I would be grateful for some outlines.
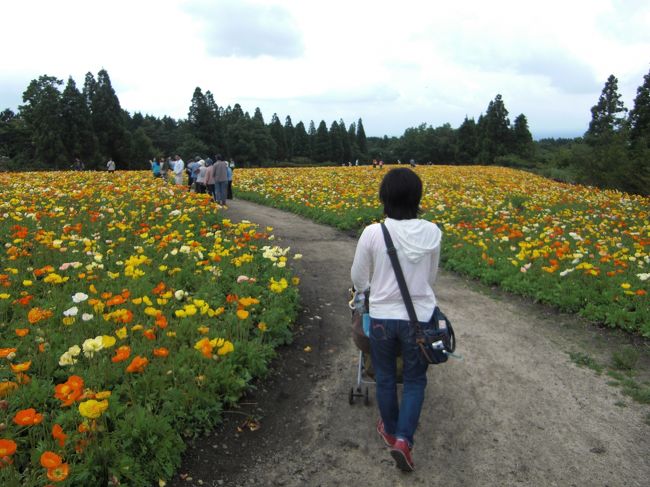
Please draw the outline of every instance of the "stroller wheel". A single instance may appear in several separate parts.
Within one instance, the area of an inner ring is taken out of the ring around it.
[[[349,394],[349,404],[352,405],[354,404],[354,388],[351,388]]]
[[[364,400],[364,404],[365,406],[369,406],[370,402],[369,397],[369,390],[367,386],[365,390]]]

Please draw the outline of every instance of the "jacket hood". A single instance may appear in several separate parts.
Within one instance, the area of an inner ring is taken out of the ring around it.
[[[390,233],[396,247],[400,249],[408,260],[414,263],[418,262],[424,257],[431,254],[440,244],[442,236],[441,230],[434,224],[428,221],[420,219],[396,220],[387,217],[385,221],[386,226]]]

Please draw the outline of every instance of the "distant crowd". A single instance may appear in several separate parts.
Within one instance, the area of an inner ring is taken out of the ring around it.
[[[169,182],[172,177],[176,185],[184,185],[186,175],[188,191],[194,191],[198,193],[208,193],[216,203],[226,206],[227,199],[233,199],[232,186],[233,174],[235,167],[234,161],[227,161],[218,153],[214,160],[209,157],[205,159],[198,156],[186,164],[179,155],[173,157],[154,159],[150,161],[153,176]]]

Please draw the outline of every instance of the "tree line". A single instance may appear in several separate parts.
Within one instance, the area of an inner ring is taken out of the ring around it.
[[[327,125],[325,121],[293,124],[290,115],[282,122],[275,112],[267,124],[260,109],[256,108],[252,116],[238,105],[223,107],[217,104],[212,93],[197,87],[192,96],[187,118],[156,117],[122,109],[106,70],[100,70],[96,76],[87,72],[81,91],[71,76],[63,88],[63,80],[44,75],[30,82],[17,113],[7,109],[0,113],[0,164],[7,168],[59,169],[70,167],[77,157],[89,168],[104,168],[107,159],[114,159],[122,170],[149,168],[148,162],[151,158],[180,154],[185,160],[198,155],[205,157],[219,153],[243,166],[329,164],[366,163],[373,159],[389,162],[413,160],[420,164],[496,164],[524,168],[561,180],[590,184],[647,194],[650,186],[650,72],[638,89],[633,109],[628,112],[621,102],[615,75],[609,77],[597,102],[591,110],[592,118],[585,136],[572,139],[545,139],[533,141],[525,114],[518,115],[512,124],[502,96],[498,93],[478,119],[467,117],[457,129],[447,123],[435,128],[426,124],[406,129],[401,137],[366,137],[361,118],[347,126],[342,119]]]

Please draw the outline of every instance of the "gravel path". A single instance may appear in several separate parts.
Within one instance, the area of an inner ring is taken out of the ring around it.
[[[195,442],[187,452],[179,475],[169,485],[247,486],[397,486],[408,485],[483,486],[646,486],[650,484],[650,427],[644,422],[650,408],[631,401],[607,383],[607,376],[575,366],[567,352],[578,349],[606,362],[611,349],[629,341],[627,337],[585,325],[578,319],[494,290],[442,270],[435,289],[442,308],[454,324],[463,360],[429,368],[429,382],[414,451],[415,473],[405,474],[395,468],[394,463],[373,427],[378,416],[371,386],[371,406],[347,403],[349,390],[356,382],[357,351],[350,338],[347,302],[351,263],[357,241],[352,236],[287,213],[236,199],[226,213],[234,221],[245,219],[273,227],[278,244],[304,256],[294,267],[301,280],[302,309],[297,323],[295,343],[283,348],[273,366],[274,371],[243,400],[240,409],[227,414],[223,428]],[[260,419],[261,428],[255,431],[241,425],[248,414]],[[643,355],[643,371],[648,371],[647,355]]]

